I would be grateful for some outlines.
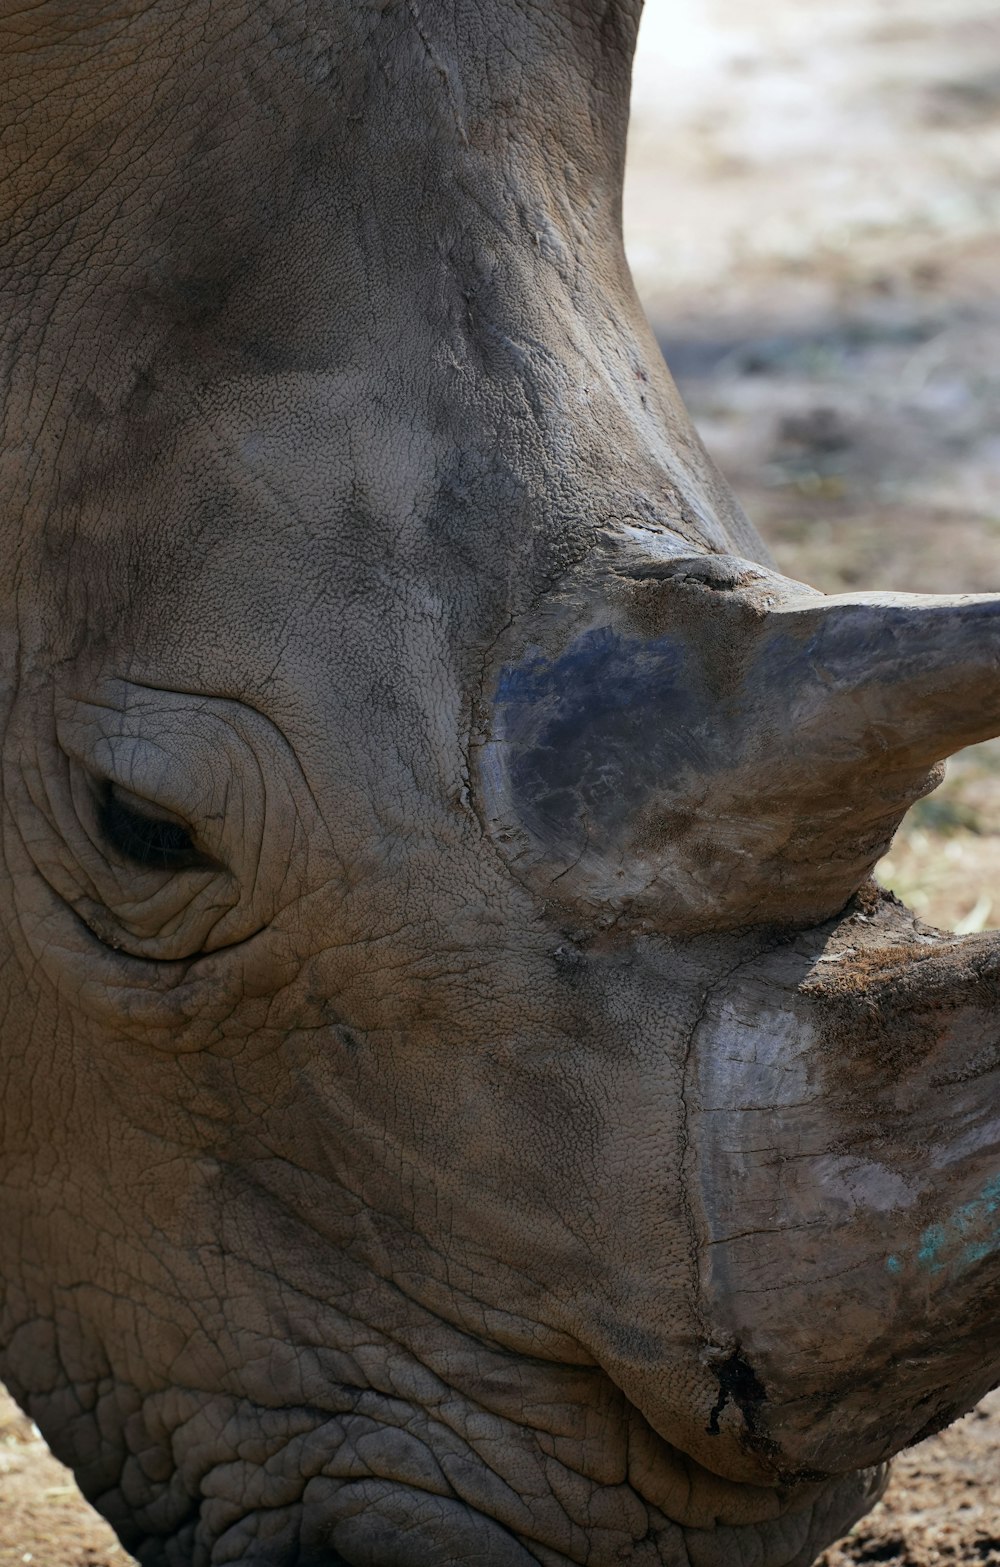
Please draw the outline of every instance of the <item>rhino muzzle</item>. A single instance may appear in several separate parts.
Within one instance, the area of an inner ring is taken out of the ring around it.
[[[690,1188],[699,1217],[702,1300],[718,1348],[711,1352],[720,1383],[718,1422],[775,1475],[829,1474],[876,1462],[942,1427],[978,1400],[995,1383],[1000,1344],[1000,1113],[996,1107],[1000,1078],[1000,948],[994,936],[961,939],[920,926],[889,900],[855,907],[844,919],[793,938],[743,968],[709,1000],[691,1047],[687,1088]]]
[[[943,757],[1000,730],[1000,596],[823,595],[746,560],[689,554],[670,534],[622,527],[501,644],[479,760],[483,816],[515,875],[544,901],[580,950],[606,953],[638,939],[660,941],[675,956],[728,930],[733,954],[707,992],[689,1043],[684,1091],[685,1183],[694,1212],[705,1372],[718,1392],[691,1447],[702,1464],[755,1483],[802,1484],[879,1462],[967,1410],[997,1379],[1000,1275],[1000,948],[994,936],[962,938],[927,929],[867,880],[907,808],[940,780]],[[611,1368],[656,1426],[657,1409],[643,1402],[642,1376]]]

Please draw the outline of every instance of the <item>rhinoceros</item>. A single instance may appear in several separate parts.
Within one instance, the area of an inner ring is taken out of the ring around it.
[[[693,433],[636,300],[622,248],[619,209],[637,0],[46,0],[3,8],[3,790],[0,1374],[128,1548],[146,1567],[611,1567],[804,1567],[879,1496],[890,1455],[969,1408],[1000,1375],[1000,943],[926,929],[870,878],[903,813],[939,779],[941,758],[1000,729],[1000,597],[825,596],[779,573]]]

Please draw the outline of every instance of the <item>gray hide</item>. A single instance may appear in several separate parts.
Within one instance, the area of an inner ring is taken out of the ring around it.
[[[2,461],[0,640],[3,804],[0,909],[0,1373],[145,1567],[612,1567],[803,1567],[878,1495],[885,1458],[974,1403],[999,1373],[998,942],[926,931],[867,879],[901,816],[952,749],[1000,730],[1000,599],[823,598],[778,574],[691,431],[637,304],[621,248],[619,210],[635,0],[8,0],[0,6]]]

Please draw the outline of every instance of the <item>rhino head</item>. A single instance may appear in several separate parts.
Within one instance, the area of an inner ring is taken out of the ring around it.
[[[633,295],[618,214],[636,3],[404,0],[69,6],[47,1],[0,19],[5,94],[15,108],[3,176],[2,716],[4,801],[0,946],[0,1373],[137,1557],[151,1567],[643,1565],[802,1567],[872,1502],[891,1453],[971,1406],[1000,1369],[998,942],[926,930],[869,879],[900,818],[954,748],[1000,731],[1000,599],[818,594],[778,574],[690,428]]]

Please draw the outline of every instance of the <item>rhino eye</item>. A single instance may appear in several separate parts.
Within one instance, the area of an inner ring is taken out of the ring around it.
[[[189,832],[180,821],[168,815],[157,815],[143,802],[106,779],[101,786],[98,803],[98,822],[104,838],[121,856],[146,869],[179,870],[204,863],[196,848]]]

